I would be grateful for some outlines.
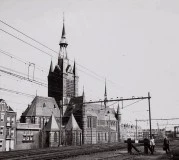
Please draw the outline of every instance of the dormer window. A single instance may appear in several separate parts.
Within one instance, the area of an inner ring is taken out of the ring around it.
[[[46,107],[46,104],[44,102],[43,107]]]
[[[56,105],[54,105],[55,110],[56,109]]]

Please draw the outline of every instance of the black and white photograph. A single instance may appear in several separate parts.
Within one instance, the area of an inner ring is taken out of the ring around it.
[[[173,0],[0,0],[0,160],[106,160],[179,160],[179,0]]]

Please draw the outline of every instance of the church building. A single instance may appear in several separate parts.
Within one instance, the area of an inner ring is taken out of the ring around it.
[[[107,93],[106,84],[105,82],[104,105],[100,104],[92,104],[86,103],[84,89],[81,96],[78,95],[78,84],[79,76],[77,75],[77,71],[76,62],[72,65],[70,64],[67,52],[67,48],[68,44],[66,36],[65,25],[63,20],[63,26],[61,39],[59,44],[60,48],[57,65],[53,66],[52,60],[51,62],[48,77],[48,97],[44,97],[36,96],[32,102],[28,107],[22,114],[20,124],[17,125],[17,132],[22,134],[19,134],[18,139],[19,149],[22,149],[22,143],[26,145],[29,150],[32,145],[35,148],[51,147],[55,147],[65,145],[75,145],[90,144],[105,143],[118,142],[120,139],[120,126],[121,114],[108,106],[107,101]],[[32,138],[27,140],[23,140],[24,136],[26,136],[26,132],[32,134],[34,138]],[[28,125],[30,125],[31,130],[28,132]]]

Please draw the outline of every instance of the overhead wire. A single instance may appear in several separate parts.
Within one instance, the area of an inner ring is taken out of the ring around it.
[[[140,99],[140,100],[134,102],[130,104],[123,107],[123,109],[130,106],[143,100],[144,99]]]
[[[14,59],[19,61],[25,64],[25,65],[33,63],[28,61],[27,61],[15,56],[8,52],[0,49],[0,53],[1,53],[5,55],[11,57],[9,58],[14,58]],[[23,77],[18,77],[24,79],[24,80],[28,80],[30,82],[35,82],[33,80],[27,79]],[[39,67],[35,67],[41,71],[43,71],[41,70],[45,71],[42,67],[42,70],[41,67],[37,68]],[[85,72],[79,69],[77,70],[80,70],[82,72],[84,72],[84,73],[89,75],[90,76],[94,76],[87,73],[85,73]],[[62,79],[66,79],[68,78],[60,77],[59,76],[57,78],[59,79],[64,78]],[[25,75],[25,74],[21,72],[21,74]],[[40,80],[42,79],[37,78],[35,78]],[[53,74],[56,74],[57,75],[54,71]],[[43,80],[42,80],[42,81],[47,82]],[[1,69],[0,71],[2,72]],[[101,79],[96,79],[99,80]],[[1,65],[0,67],[2,67]],[[96,78],[95,76],[94,78]],[[47,85],[46,83],[45,85]],[[7,75],[7,72],[6,73]]]
[[[47,67],[46,69],[41,66],[40,66],[32,62],[24,60],[8,52],[1,49],[0,48],[0,53],[1,53],[5,55],[18,61],[26,65],[31,64],[35,64],[35,66],[38,66],[35,68],[43,72],[48,72],[47,69],[48,71]]]
[[[12,93],[22,95],[29,97],[35,98],[34,97],[36,96],[34,95],[25,93],[17,91],[4,88],[0,87],[0,90]]]
[[[44,53],[50,56],[51,58],[52,56],[52,55],[44,51],[33,45],[29,43],[14,35],[0,28],[1,31],[13,37],[26,44]]]
[[[54,52],[54,53],[58,53],[57,52],[45,45],[31,37],[17,29],[12,26],[1,20],[0,21],[0,22],[6,25],[16,31],[20,33],[26,37],[41,45],[46,48]]]
[[[37,43],[50,50],[54,52],[55,53],[60,54],[57,52],[45,45],[31,37],[19,30],[12,26],[1,20],[0,21],[0,22],[4,24],[14,30],[20,33],[26,37]],[[13,35],[8,32],[1,29],[0,30],[1,30],[6,33],[23,42],[27,44],[36,49],[37,49],[42,52],[52,57],[55,57],[42,50],[37,47],[36,47],[33,45],[32,45],[29,43],[21,39],[16,36]],[[87,70],[96,76],[102,78],[104,81],[105,77],[98,74],[84,66],[78,63],[76,63],[77,65]],[[112,81],[107,79],[107,81],[112,82],[110,83],[117,84]],[[69,61],[75,62],[74,61],[69,59]]]

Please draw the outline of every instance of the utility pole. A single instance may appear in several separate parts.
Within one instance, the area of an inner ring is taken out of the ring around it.
[[[138,133],[137,126],[138,128],[137,123],[137,118],[136,120],[136,141],[137,139],[138,135],[137,131]]]
[[[150,131],[150,140],[152,138],[152,134],[151,125],[151,111],[150,104],[150,100],[151,96],[150,98],[150,92],[148,92],[148,97],[149,111],[149,117]]]
[[[92,129],[93,125],[92,120],[92,116],[90,117],[90,121],[91,125],[90,123],[91,131],[91,145],[92,143]]]
[[[109,116],[109,144],[111,141],[111,129],[110,126],[111,128],[110,122],[111,124],[110,119],[110,114]]]
[[[62,116],[63,108],[62,110],[63,104],[62,100],[59,101],[60,105],[60,134],[59,141],[60,147],[62,144]]]

